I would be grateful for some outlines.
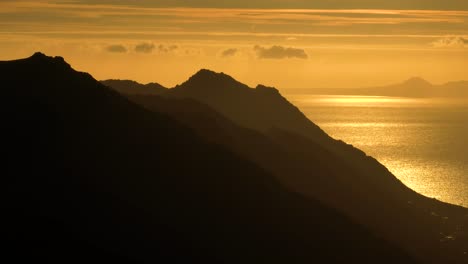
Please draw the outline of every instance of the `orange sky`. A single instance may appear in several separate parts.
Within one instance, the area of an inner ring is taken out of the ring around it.
[[[99,79],[116,78],[128,78],[143,82],[155,81],[167,86],[172,86],[183,81],[201,68],[223,71],[252,86],[261,83],[283,89],[294,88],[357,87],[379,85],[398,82],[413,76],[420,76],[435,83],[457,80],[468,79],[468,1],[448,0],[444,1],[426,0],[391,1],[369,0],[347,1],[343,0],[325,1],[282,0],[266,1],[212,1],[208,0],[192,1],[163,0],[157,1],[108,1],[104,0],[90,1],[83,0],[69,1],[7,1],[0,2],[0,59],[4,60],[29,56],[36,51],[42,51],[47,54],[64,56],[76,69],[89,72]]]

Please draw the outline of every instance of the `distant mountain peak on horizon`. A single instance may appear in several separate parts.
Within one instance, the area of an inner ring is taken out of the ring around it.
[[[432,86],[432,84],[426,80],[420,77],[412,77],[403,82],[403,84],[407,85],[418,86]]]

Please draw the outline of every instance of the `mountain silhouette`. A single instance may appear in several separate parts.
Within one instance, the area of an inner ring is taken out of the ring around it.
[[[245,85],[222,73],[217,73],[207,70],[202,70],[189,78],[189,80],[167,91],[162,96],[173,98],[191,98],[208,105],[233,121],[243,126],[262,131],[267,131],[275,127],[286,127],[290,130],[300,133],[304,133],[318,137],[326,137],[326,134],[317,126],[311,122],[300,112],[298,108],[288,102],[285,98],[281,96],[277,89],[260,85],[253,89]]]
[[[358,89],[365,94],[372,94],[372,93],[380,95],[391,96],[414,97],[431,97],[435,96],[435,88],[432,84],[425,80],[419,77],[413,77],[401,83],[388,86],[378,87],[374,88]]]
[[[60,57],[49,57],[38,53],[29,58],[0,62],[0,80],[3,85],[2,121],[5,129],[3,150],[6,154],[4,180],[1,191],[3,258],[23,262],[42,261],[53,263],[111,262],[116,263],[306,263],[316,262],[333,263],[415,263],[407,254],[336,211],[315,200],[288,190],[269,172],[225,147],[205,140],[192,129],[167,114],[145,109],[93,79],[91,75],[75,71]]]
[[[371,92],[379,94],[391,96],[412,97],[444,97],[453,98],[468,97],[468,82],[464,81],[455,82],[451,82],[439,85],[434,85],[421,78],[414,77],[400,84],[392,85],[391,86],[375,88],[376,89],[368,88],[367,90],[370,94]]]
[[[413,77],[403,82],[402,86],[403,85],[406,85],[414,87],[421,87],[426,88],[431,86],[433,85],[424,79],[419,77]]]
[[[302,92],[313,94],[338,95],[357,95],[380,96],[388,96],[422,98],[468,98],[468,81],[449,82],[444,84],[434,85],[422,78],[418,77],[413,77],[400,83],[384,86],[365,88],[330,89],[316,89],[300,90]],[[299,90],[294,90],[298,92]]]
[[[464,98],[468,98],[468,81],[455,81],[453,82],[449,82],[442,85],[436,86],[438,87],[437,91],[436,96],[443,97]]]
[[[111,87],[120,93],[126,94],[143,95],[158,95],[163,93],[168,89],[157,83],[141,84],[131,80],[111,80],[100,81],[105,85]]]
[[[461,259],[466,259],[464,248],[468,246],[466,232],[468,210],[463,208],[446,204],[420,195],[406,187],[381,164],[361,151],[327,136],[298,110],[283,98],[276,89],[259,85],[254,89],[240,83],[226,75],[203,70],[183,84],[167,91],[163,96],[129,96],[129,99],[155,112],[164,112],[191,127],[207,140],[220,144],[247,158],[277,177],[288,187],[309,197],[313,197],[341,211],[385,238],[401,246],[425,263],[460,263]],[[457,239],[448,241],[441,248],[441,240],[445,241],[448,234],[456,234]],[[267,118],[262,117],[272,112],[282,112],[282,118],[276,119],[274,115]],[[253,120],[259,120],[261,127],[257,124],[251,125]],[[420,82],[415,78],[411,83]]]

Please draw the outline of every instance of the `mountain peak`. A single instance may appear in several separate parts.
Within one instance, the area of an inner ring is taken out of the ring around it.
[[[233,78],[228,75],[227,75],[222,72],[218,73],[214,71],[207,69],[201,69],[195,74],[189,79],[231,79],[234,81],[235,81]]]
[[[31,57],[31,58],[38,59],[43,59],[48,58],[48,56],[41,52],[35,52]]]
[[[404,84],[408,85],[417,86],[431,86],[433,85],[424,79],[420,77],[412,77],[404,82]]]
[[[44,63],[53,64],[57,66],[62,66],[66,68],[71,68],[70,64],[67,63],[63,57],[57,56],[54,57],[48,56],[41,52],[35,52],[32,56],[25,60],[27,60],[32,61],[40,63]]]
[[[276,88],[272,87],[265,86],[265,85],[259,84],[256,88],[255,87],[256,91],[268,94],[279,94],[279,92]]]
[[[203,69],[205,68],[201,69],[195,74],[193,75],[211,75],[224,74],[222,73],[218,73],[214,71],[207,69]]]
[[[180,85],[180,86],[184,87],[188,87],[207,90],[220,89],[242,88],[249,89],[249,87],[239,82],[230,76],[221,72],[219,73],[211,70],[205,69],[200,69],[197,73],[190,77],[187,81]]]

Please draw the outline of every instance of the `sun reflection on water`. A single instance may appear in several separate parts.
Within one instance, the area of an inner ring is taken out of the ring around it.
[[[395,175],[406,185],[416,191],[429,197],[439,199],[437,200],[449,201],[455,204],[467,206],[466,201],[453,187],[457,186],[461,193],[468,193],[468,186],[460,183],[455,175],[459,174],[462,168],[458,168],[455,164],[440,162],[436,163],[422,162],[415,162],[411,160],[403,161],[397,161],[385,159],[379,160]]]
[[[319,95],[311,97],[309,96],[302,96],[300,95],[295,98],[296,103],[298,101],[303,104],[308,104],[312,103],[317,104],[332,105],[353,106],[357,107],[362,106],[378,106],[385,103],[390,104],[394,106],[401,104],[409,104],[416,101],[417,99],[397,97],[375,96],[339,96]]]
[[[412,189],[429,197],[468,207],[468,141],[465,137],[468,133],[468,103],[461,101],[453,101],[373,96],[328,96],[306,95],[287,96],[291,102],[297,106],[313,121],[333,137],[354,145],[377,159],[405,184]]]
[[[319,99],[318,100],[322,102],[328,103],[343,104],[354,104],[352,105],[360,104],[364,104],[373,103],[371,104],[380,103],[402,103],[406,102],[408,103],[412,101],[413,101],[413,99],[403,98],[392,97],[378,96],[326,96]]]

